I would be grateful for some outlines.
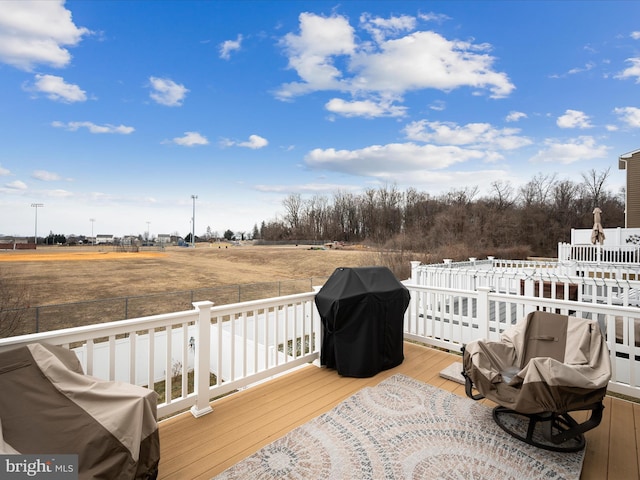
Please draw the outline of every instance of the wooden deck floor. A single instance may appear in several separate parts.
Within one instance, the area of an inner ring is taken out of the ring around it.
[[[369,378],[362,379],[342,377],[335,371],[308,365],[296,371],[218,400],[212,403],[214,411],[196,420],[190,413],[185,413],[160,422],[161,461],[159,478],[163,480],[208,479],[298,426],[327,411],[365,386],[373,386],[395,373],[401,373],[435,386],[464,396],[463,385],[440,378],[439,372],[461,357],[406,342],[404,348],[405,360],[402,365]],[[628,480],[639,479],[640,423],[640,405],[607,396],[603,420],[597,428],[587,433],[587,448],[581,480],[595,479]]]

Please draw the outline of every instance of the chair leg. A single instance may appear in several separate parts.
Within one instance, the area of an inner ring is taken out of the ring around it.
[[[579,424],[567,413],[558,414],[551,412],[539,414],[522,414],[502,406],[498,406],[493,409],[493,418],[501,428],[512,436],[528,444],[547,450],[559,452],[575,452],[583,450],[586,444],[584,433],[598,425],[602,416],[603,405],[600,403],[591,407],[592,413],[589,420]],[[526,433],[522,432],[526,426]]]
[[[482,394],[478,393],[479,394],[473,394],[473,382],[463,367],[461,374],[465,380],[465,392],[468,397],[476,401],[481,400],[485,398]],[[463,345],[461,349],[462,354],[464,358],[465,346]]]
[[[576,422],[568,413],[562,413],[557,415],[553,425],[560,433],[554,434],[551,428],[548,428],[544,437],[556,444],[560,444],[577,435],[581,435],[586,432],[599,425],[602,418],[602,413],[604,406],[601,402],[591,406],[591,415],[588,420],[581,423]]]

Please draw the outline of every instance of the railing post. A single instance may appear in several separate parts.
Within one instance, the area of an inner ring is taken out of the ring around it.
[[[421,262],[419,261],[410,261],[411,269],[411,275],[410,280],[411,278],[411,283],[416,284],[418,284],[417,272],[418,266],[419,266]]]
[[[196,404],[191,407],[191,413],[197,418],[211,412],[213,410],[209,403],[211,340],[211,309],[213,302],[209,301],[193,302],[193,307],[199,311],[198,319],[196,323],[197,337],[195,347],[194,370],[194,390],[196,394]]]
[[[524,280],[524,296],[531,297],[535,296],[535,281],[533,277],[533,272],[525,272],[527,275]],[[535,310],[533,306],[529,304],[524,306],[523,316],[525,316]],[[542,282],[542,278],[540,278],[540,282]]]
[[[316,305],[315,302],[315,295],[314,300],[310,302],[311,306],[312,332],[315,332],[315,345],[313,346],[314,350],[318,352],[318,358],[313,361],[312,364],[318,367],[321,367],[321,363],[320,354],[322,350],[322,341],[324,337],[324,326]],[[313,286],[312,289],[316,296],[319,291],[323,288],[319,286]]]
[[[479,334],[479,338],[489,339],[490,330],[489,325],[489,319],[490,315],[488,295],[491,291],[491,287],[477,287],[478,296],[477,305],[477,318]]]

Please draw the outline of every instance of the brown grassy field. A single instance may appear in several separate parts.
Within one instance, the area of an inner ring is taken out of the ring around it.
[[[336,268],[370,265],[377,261],[374,253],[362,248],[331,250],[311,250],[307,247],[235,246],[213,244],[194,248],[168,247],[164,251],[118,252],[109,247],[40,247],[35,251],[0,251],[0,275],[15,282],[27,284],[30,290],[32,305],[57,304],[115,297],[196,289],[227,285],[256,283],[329,276]]]
[[[110,247],[40,247],[35,251],[0,251],[0,275],[3,280],[28,289],[31,307],[44,307],[33,310],[22,323],[26,326],[14,334],[48,330],[71,326],[187,309],[194,295],[167,295],[179,291],[214,289],[209,296],[205,290],[198,294],[217,303],[264,297],[260,292],[246,292],[250,287],[229,287],[229,300],[205,297],[220,295],[225,286],[278,282],[315,278],[321,283],[338,267],[351,267],[380,264],[380,255],[366,248],[313,250],[306,246],[235,246],[224,244],[211,244],[193,248],[170,247],[163,251],[119,252]],[[151,301],[130,299],[125,306],[114,298],[132,297],[161,293]],[[63,309],[51,305],[86,302],[87,306],[76,306]],[[269,289],[267,296],[274,296]]]

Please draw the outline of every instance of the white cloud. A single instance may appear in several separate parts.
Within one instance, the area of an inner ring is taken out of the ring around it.
[[[580,73],[592,70],[596,65],[594,62],[589,62],[582,67],[577,67],[569,70],[567,73],[571,75]]]
[[[238,143],[238,146],[244,147],[252,149],[258,149],[266,147],[269,143],[268,140],[258,135],[250,135],[249,140],[247,141]]]
[[[615,108],[614,111],[620,118],[624,122],[630,126],[636,128],[640,128],[640,108],[632,107],[624,107],[620,108]]]
[[[236,40],[228,40],[223,42],[220,46],[220,58],[227,60],[230,59],[231,53],[235,51],[240,50],[243,38],[243,36],[239,34]]]
[[[269,144],[268,140],[258,135],[252,134],[254,135],[250,135],[248,140],[243,142],[234,141],[229,139],[222,139],[220,142],[221,146],[226,147],[236,146],[248,148],[253,149],[260,149],[265,147]]]
[[[10,170],[9,170],[5,168],[0,165],[0,176],[7,176],[11,174]]]
[[[447,20],[450,20],[450,17],[444,14],[439,14],[432,12],[428,12],[430,13],[423,14],[419,14],[419,18],[422,20],[427,21],[432,21],[437,23],[441,23]]]
[[[117,126],[109,124],[99,125],[87,121],[79,122],[70,122],[66,123],[58,121],[52,122],[52,126],[58,128],[63,128],[69,131],[76,131],[82,128],[86,128],[90,133],[97,134],[102,134],[106,133],[113,134],[130,134],[135,131],[134,127],[122,125]]]
[[[516,111],[510,111],[505,120],[508,122],[516,122],[524,118],[527,118],[527,114],[522,112]]]
[[[539,162],[552,163],[569,164],[585,160],[589,160],[607,157],[609,148],[604,145],[598,145],[593,137],[589,136],[581,136],[564,143],[550,139],[545,141],[545,147],[529,160],[535,163]]]
[[[209,143],[208,139],[199,133],[197,132],[185,132],[184,137],[177,137],[172,140],[172,142],[178,145],[190,147],[195,146],[204,145],[208,145]]]
[[[292,33],[287,34],[281,41],[289,60],[289,67],[295,70],[303,81],[283,85],[276,95],[281,99],[285,100],[295,96],[318,90],[343,90],[349,88],[347,83],[341,83],[342,72],[333,64],[334,57],[354,54],[356,47],[353,29],[346,18],[339,16],[323,17],[309,13],[301,13],[299,17],[300,27],[300,34],[296,35]]]
[[[446,108],[446,104],[444,101],[440,100],[436,100],[428,107],[432,110],[437,111],[444,111]]]
[[[69,103],[86,101],[87,97],[85,92],[77,85],[66,83],[62,77],[58,76],[37,74],[35,77],[35,82],[32,89],[38,92],[45,93],[49,99],[56,101],[60,101]]]
[[[314,149],[305,156],[305,163],[310,167],[358,175],[371,176],[386,179],[391,179],[407,172],[419,172],[424,170],[443,169],[453,165],[471,160],[481,160],[487,158],[487,153],[480,150],[466,149],[454,146],[418,145],[414,143],[394,143],[383,145],[375,145],[356,150]]]
[[[28,187],[25,183],[19,180],[16,180],[5,185],[5,187],[10,189],[13,190],[26,190]]]
[[[30,71],[36,64],[43,64],[58,68],[65,67],[71,60],[71,55],[66,47],[76,46],[90,31],[83,27],[77,27],[73,22],[71,12],[64,7],[64,0],[50,0],[46,1],[26,0],[18,1],[0,1],[0,61],[23,70]]]
[[[224,147],[234,147],[232,146],[250,148],[254,150],[266,147],[270,143],[267,139],[262,137],[259,135],[249,135],[249,140],[242,142],[238,142],[227,138],[223,138],[219,143]]]
[[[331,194],[338,191],[347,192],[356,192],[361,190],[361,186],[340,184],[318,183],[306,183],[308,184],[292,185],[268,185],[260,184],[253,187],[260,192],[277,193],[290,193],[313,194]]]
[[[622,72],[615,76],[615,78],[623,79],[636,77],[636,83],[640,83],[640,57],[635,58],[630,58],[625,61],[632,64],[631,66],[624,70]]]
[[[558,127],[563,128],[578,128],[582,129],[591,128],[590,117],[583,112],[575,110],[567,109],[564,115],[558,117],[557,122]]]
[[[66,190],[60,189],[57,189],[53,190],[49,190],[45,192],[48,197],[62,198],[73,197],[74,195],[73,193]]]
[[[423,120],[410,123],[405,127],[404,132],[410,140],[447,145],[469,146],[475,148],[495,150],[511,150],[523,147],[532,143],[530,139],[519,135],[521,129],[511,128],[498,129],[487,123],[472,123],[462,126],[449,122],[430,122]]]
[[[32,173],[31,177],[38,180],[45,181],[54,181],[61,180],[61,178],[57,173],[51,172],[44,170],[37,170]]]
[[[494,58],[489,53],[490,45],[459,41],[451,41],[432,31],[418,31],[393,39],[385,38],[391,33],[398,35],[414,28],[411,17],[392,17],[388,19],[365,17],[364,26],[375,33],[374,38],[377,43],[358,43],[354,30],[345,17],[337,16],[327,18],[303,12],[300,16],[299,34],[289,33],[280,41],[289,59],[289,67],[298,73],[300,81],[282,85],[275,95],[283,100],[314,91],[329,90],[348,92],[359,96],[376,95],[380,97],[401,99],[406,92],[430,88],[448,91],[462,87],[471,87],[477,91],[488,90],[493,98],[507,97],[515,88],[506,74],[493,69]]]
[[[358,116],[367,118],[384,117],[400,117],[405,115],[407,108],[405,107],[394,105],[388,102],[376,102],[373,100],[347,101],[337,98],[333,98],[324,106],[327,110],[341,115],[347,117],[354,117]]]
[[[416,22],[415,17],[406,15],[398,16],[393,16],[389,18],[373,17],[367,13],[363,13],[360,18],[360,22],[363,29],[371,34],[378,44],[390,36],[395,37],[404,32],[415,30]]]
[[[433,193],[445,193],[455,189],[466,189],[472,186],[487,186],[497,179],[512,178],[512,173],[502,169],[475,169],[473,170],[444,170],[438,171],[426,170],[411,172],[405,172],[399,175],[393,177],[393,181],[402,184],[413,186],[420,186],[420,189]],[[386,183],[389,180],[384,179]]]
[[[402,38],[385,42],[376,53],[358,55],[352,59],[351,68],[360,73],[353,80],[354,88],[378,91],[393,92],[400,95],[407,91],[431,88],[447,91],[466,86],[478,89],[488,88],[492,92],[491,96],[496,98],[508,96],[514,88],[505,74],[491,70],[493,58],[487,54],[489,46],[457,41],[450,41],[435,32],[417,32]]]
[[[630,34],[630,36],[635,40],[640,40],[640,31],[635,31]]]
[[[178,84],[172,80],[167,78],[160,78],[151,76],[149,80],[152,90],[150,97],[159,104],[167,106],[181,106],[187,93],[189,91],[184,85]]]

